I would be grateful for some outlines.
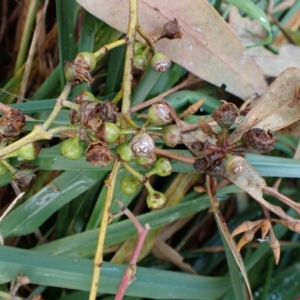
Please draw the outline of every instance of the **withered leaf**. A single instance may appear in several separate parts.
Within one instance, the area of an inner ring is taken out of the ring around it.
[[[268,89],[262,73],[251,57],[247,57],[243,55],[245,48],[230,27],[207,0],[174,0],[170,1],[150,0],[138,0],[139,23],[149,35],[155,35],[163,29],[164,24],[171,20],[177,19],[179,23],[183,35],[180,40],[170,40],[162,39],[157,44],[157,49],[168,56],[172,60],[181,65],[191,72],[207,81],[219,86],[225,84],[228,91],[242,98],[246,98],[255,93],[262,94]],[[111,26],[126,33],[128,24],[129,1],[125,0],[112,1],[88,0],[77,0],[78,3],[91,13]]]
[[[300,82],[300,69],[294,68],[288,68],[278,76],[276,80],[272,84],[266,94],[256,100],[256,102],[243,121],[236,129],[229,138],[229,142],[234,142],[240,139],[245,131],[255,127],[267,130],[276,131],[288,126],[300,119],[300,100],[298,95]]]

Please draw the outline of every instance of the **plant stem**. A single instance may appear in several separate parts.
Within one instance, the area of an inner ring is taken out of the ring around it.
[[[109,176],[105,182],[107,189],[106,193],[106,197],[101,220],[98,241],[96,251],[94,259],[94,267],[91,288],[89,298],[89,300],[94,300],[96,299],[99,283],[99,279],[101,271],[101,267],[103,263],[103,251],[105,238],[108,224],[109,220],[109,214],[116,180],[117,174],[120,164],[116,159],[115,161],[112,170]]]
[[[56,104],[54,107],[54,108],[48,118],[44,123],[43,125],[42,125],[45,130],[49,130],[48,129],[60,111],[62,107],[62,106],[61,102],[67,99],[71,91],[72,85],[70,82],[67,82],[62,92],[58,98],[57,99]]]
[[[137,260],[145,240],[147,234],[150,228],[149,224],[146,224],[144,228],[137,219],[131,212],[131,211],[126,208],[121,201],[117,200],[116,200],[121,209],[121,212],[127,216],[132,222],[137,229],[138,233],[138,239],[134,250],[132,254],[131,258],[121,282],[119,286],[118,291],[116,295],[115,300],[122,300],[126,290],[129,284],[135,279],[136,269]]]
[[[30,143],[44,139],[49,140],[52,138],[52,134],[45,130],[43,126],[41,125],[35,125],[32,131],[27,135],[13,143],[9,145],[4,148],[0,149],[0,160],[5,156],[10,153]]]
[[[122,166],[130,173],[134,176],[142,183],[144,183],[146,180],[145,176],[144,176],[140,173],[137,171],[127,163],[126,162],[122,162]]]
[[[147,43],[154,52],[155,50],[155,43],[153,39],[144,31],[142,27],[138,24],[137,29],[138,32],[141,36]]]
[[[132,78],[132,64],[134,53],[134,45],[136,34],[138,19],[137,0],[130,0],[130,11],[128,28],[127,32],[127,36],[129,41],[126,47],[125,63],[124,70],[122,85],[123,92],[122,107],[121,111],[125,119],[128,124],[135,124],[131,118],[130,114],[131,100]],[[122,119],[121,125],[121,129],[126,129],[127,125]]]
[[[1,162],[8,170],[9,172],[13,174],[17,171],[12,165],[8,163],[8,161],[3,159]]]
[[[95,52],[93,53],[96,57],[97,59],[102,55],[108,52],[114,48],[118,47],[127,43],[128,43],[129,40],[128,37],[126,37],[124,38],[119,40],[111,43],[107,45],[105,45]]]
[[[193,164],[195,162],[195,158],[193,157],[189,157],[179,154],[158,148],[155,148],[154,151],[155,154],[166,157],[170,158],[184,162],[191,164]]]

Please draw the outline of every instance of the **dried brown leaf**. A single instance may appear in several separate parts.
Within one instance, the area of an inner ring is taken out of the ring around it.
[[[299,120],[300,116],[299,112],[300,108],[300,104],[299,97],[295,97],[299,88],[300,82],[300,69],[294,68],[289,68],[280,74],[270,87],[267,93],[257,100],[253,107],[246,116],[244,120],[236,129],[229,138],[229,142],[234,142],[240,139],[245,131],[255,127],[261,128],[266,130],[277,131]]]
[[[262,239],[266,239],[265,238],[269,231],[271,227],[271,222],[268,220],[263,220],[260,225],[262,235]]]
[[[275,261],[276,265],[277,265],[280,259],[280,244],[278,240],[276,238],[272,226],[270,229],[270,240],[269,245],[270,243],[270,248],[272,249],[275,259]]]
[[[246,98],[254,93],[262,94],[266,91],[267,87],[264,77],[252,58],[243,55],[245,49],[235,34],[215,9],[211,6],[207,0],[191,0],[187,1],[179,0],[168,1],[152,0],[138,0],[139,8],[139,22],[146,32],[153,36],[160,32],[164,24],[175,18],[178,20],[183,35],[180,40],[170,40],[162,39],[157,44],[157,49],[171,58],[171,59],[184,67],[191,72],[207,81],[219,86],[225,84],[228,91],[242,98]],[[112,1],[86,0],[76,0],[89,12],[118,30],[126,32],[127,28],[129,7],[128,7],[129,1],[125,0]]]
[[[262,220],[258,220],[254,222],[248,221],[246,221],[241,224],[236,228],[234,230],[231,234],[231,236],[232,238],[237,235],[243,232],[245,232],[251,230],[262,222]]]
[[[253,229],[246,232],[244,234],[239,241],[237,245],[237,249],[239,253],[241,249],[244,245],[245,245],[253,240],[254,236],[256,231],[259,230],[260,226],[258,225],[253,228]]]

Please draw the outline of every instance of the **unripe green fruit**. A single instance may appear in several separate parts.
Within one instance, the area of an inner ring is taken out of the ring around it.
[[[153,192],[149,193],[148,194],[146,201],[147,202],[147,206],[151,209],[156,209],[161,207],[166,201],[166,196],[162,193],[154,190]]]
[[[162,177],[169,176],[172,172],[172,166],[168,158],[160,157],[161,158],[157,159],[153,166],[151,170],[146,173],[146,177],[147,175],[148,177],[155,174]]]
[[[137,40],[134,44],[134,55],[138,55],[142,54],[145,48],[145,44],[142,43],[138,41]]]
[[[152,57],[151,61],[151,65],[153,69],[154,70],[160,72],[164,72],[169,68],[171,64],[171,60],[165,55],[161,53],[157,53]]]
[[[5,175],[8,171],[8,170],[0,161],[0,176]]]
[[[168,146],[173,148],[174,147],[180,142],[182,138],[182,134],[180,130],[178,125],[172,124],[173,125],[168,125],[163,128],[162,132],[163,134],[162,139],[164,143]]]
[[[31,143],[19,148],[16,152],[17,156],[22,158],[25,160],[35,160],[40,149],[39,145],[35,143]]]
[[[149,56],[143,53],[142,54],[134,55],[133,62],[133,66],[137,69],[143,71],[144,71],[147,65],[148,59],[146,58]]]
[[[138,156],[135,158],[135,162],[139,165],[144,167],[145,168],[150,168],[156,160],[156,156],[155,153],[151,153],[150,155],[145,157],[144,155],[144,157]]]
[[[129,142],[125,142],[118,145],[115,150],[118,156],[121,161],[130,162],[134,160],[135,156],[131,149],[130,144]]]
[[[156,125],[164,125],[169,123],[173,120],[172,119],[169,113],[170,113],[169,107],[165,104],[160,103],[156,103],[152,105],[151,105],[148,111],[148,120],[151,124]]]
[[[83,146],[78,137],[76,135],[75,137],[64,140],[61,146],[61,153],[66,157],[74,160],[78,159],[82,156],[83,152]]]
[[[114,123],[108,122],[103,122],[100,127],[96,133],[96,136],[101,140],[107,143],[107,144],[111,144],[117,141],[117,140],[120,136],[120,128],[116,125]]]
[[[126,194],[126,195],[130,195],[136,192],[139,184],[140,184],[139,180],[135,177],[132,175],[127,175],[122,178],[120,182],[120,185],[122,192]]]

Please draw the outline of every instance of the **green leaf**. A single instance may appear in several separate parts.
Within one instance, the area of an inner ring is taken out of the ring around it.
[[[3,283],[13,280],[21,273],[29,277],[31,283],[35,284],[59,287],[84,291],[89,291],[93,266],[92,260],[84,259],[75,259],[70,257],[37,253],[32,251],[25,250],[4,246],[0,247],[0,282]],[[126,295],[156,299],[193,299],[197,300],[206,299],[219,299],[227,290],[229,286],[229,282],[228,278],[220,277],[210,278],[212,277],[198,276],[161,270],[138,267],[136,277],[138,278],[130,285],[126,291]],[[126,267],[127,266],[109,263],[104,263],[101,269],[101,277],[99,289],[99,293],[115,294]]]

